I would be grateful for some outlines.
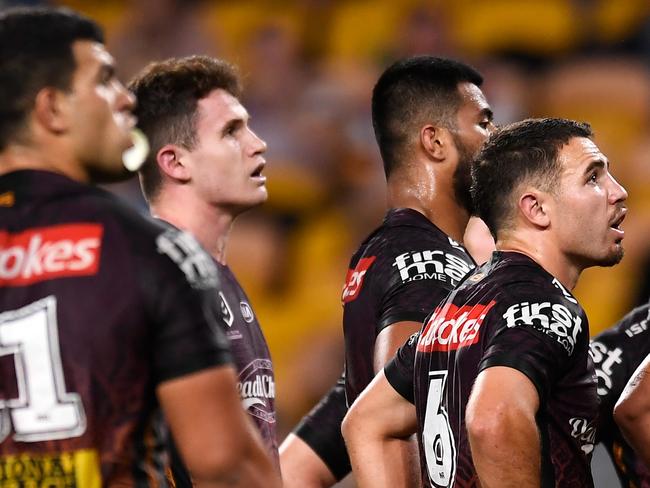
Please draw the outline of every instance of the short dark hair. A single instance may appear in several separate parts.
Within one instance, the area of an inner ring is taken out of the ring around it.
[[[574,138],[591,138],[593,133],[589,124],[565,119],[551,118],[525,120],[508,125],[498,130],[491,135],[474,161],[471,169],[472,177],[471,194],[475,212],[487,225],[496,240],[498,233],[506,227],[514,212],[512,193],[521,183],[528,182],[543,191],[553,192],[557,187],[562,170],[558,157],[559,150]]]
[[[390,66],[380,77],[373,90],[372,99],[372,121],[376,138],[383,161],[387,178],[399,163],[409,142],[420,127],[427,122],[451,128],[455,128],[455,116],[462,101],[458,86],[461,82],[468,82],[480,86],[484,79],[475,69],[458,61],[430,56],[416,56],[403,59]]]
[[[69,90],[76,65],[72,45],[76,40],[88,40],[104,43],[102,29],[93,21],[77,13],[65,8],[22,8],[8,9],[0,12],[0,149],[4,149],[17,135],[24,126],[27,116],[33,108],[37,93],[45,87],[53,87],[62,90]]]
[[[192,150],[196,143],[196,123],[198,102],[214,90],[222,89],[239,99],[242,89],[241,82],[237,69],[228,62],[206,56],[190,56],[151,63],[129,83],[129,89],[136,95],[138,103],[134,112],[138,119],[138,126],[149,138],[151,149],[150,154],[140,170],[143,191],[148,201],[155,197],[160,188],[161,176],[156,163],[156,153],[166,144],[176,144]]]

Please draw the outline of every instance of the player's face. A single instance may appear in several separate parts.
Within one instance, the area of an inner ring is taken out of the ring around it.
[[[627,191],[610,175],[608,161],[591,139],[585,138],[574,138],[558,152],[558,159],[563,168],[558,191],[551,205],[551,228],[557,236],[557,241],[564,254],[583,268],[596,265],[611,266],[618,263],[623,257],[622,241],[624,233],[620,226],[626,212],[625,202],[627,197]]]
[[[457,201],[467,209],[471,211],[471,200],[469,190],[471,183],[470,164],[491,132],[495,129],[492,112],[480,88],[472,83],[465,82],[460,84],[458,88],[462,98],[462,103],[456,115],[456,130],[452,132],[457,152],[457,163],[453,177],[454,190]]]
[[[196,146],[189,154],[189,163],[191,167],[193,184],[202,200],[219,207],[227,209],[235,214],[262,203],[267,200],[266,177],[261,174],[265,164],[263,155],[266,150],[266,143],[255,134],[248,126],[249,115],[238,99],[222,89],[217,89],[199,101],[196,128],[197,141]]]
[[[100,43],[88,41],[75,41],[72,46],[76,64],[70,92],[67,96],[71,110],[71,127],[70,134],[76,159],[81,163],[89,180],[100,182],[121,179],[129,175],[122,162],[122,154],[133,143],[129,132],[135,124],[135,117],[131,114],[135,100],[133,96],[115,76],[113,58]]]

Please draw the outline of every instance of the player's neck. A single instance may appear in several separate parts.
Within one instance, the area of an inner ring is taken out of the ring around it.
[[[234,219],[234,215],[201,201],[189,201],[180,197],[175,197],[163,190],[156,201],[151,206],[151,212],[153,216],[166,221],[183,230],[192,233],[205,250],[209,252],[213,258],[221,264],[226,265],[226,248],[230,230]]]
[[[496,243],[496,249],[500,251],[515,251],[526,255],[532,259],[554,277],[568,290],[572,290],[576,285],[583,268],[570,260],[559,248],[555,243],[543,238],[543,236],[524,236],[511,233],[499,239]]]
[[[437,191],[435,181],[422,181],[418,183],[401,180],[402,181],[389,181],[388,186],[387,201],[389,208],[410,208],[419,212],[450,237],[456,241],[462,243],[464,234],[470,216],[468,211],[456,201],[455,197],[447,191]]]

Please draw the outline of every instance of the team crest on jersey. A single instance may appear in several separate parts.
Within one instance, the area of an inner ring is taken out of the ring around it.
[[[425,250],[423,251],[412,251],[401,254],[396,257],[393,265],[399,271],[400,277],[403,283],[422,280],[435,280],[447,283],[455,287],[474,266],[468,262],[457,256],[440,250]]]
[[[559,303],[541,302],[543,303],[523,302],[509,307],[503,315],[508,328],[517,327],[530,327],[547,335],[562,345],[569,355],[573,353],[579,334],[583,330],[581,317],[573,315],[565,305]]]
[[[202,289],[214,287],[218,284],[218,271],[211,257],[190,234],[173,229],[169,229],[157,237],[156,242],[158,252],[166,255],[172,259],[184,273],[189,284],[194,288]]]
[[[481,326],[486,315],[496,302],[492,301],[487,304],[478,304],[471,306],[464,305],[459,307],[450,302],[437,309],[425,325],[417,345],[417,350],[421,352],[442,352],[454,350],[474,344],[479,340]]]
[[[72,223],[31,229],[16,233],[0,232],[0,287],[11,286],[22,286],[57,278],[94,275],[98,272],[101,250],[101,243],[103,232],[103,226],[95,223]]]
[[[347,303],[353,301],[359,296],[363,284],[364,278],[368,270],[377,257],[375,256],[360,259],[355,268],[353,269],[349,269],[347,274],[345,283],[342,294],[342,302]]]
[[[610,349],[604,344],[598,341],[592,341],[590,347],[589,351],[595,366],[596,374],[598,381],[598,387],[597,391],[599,396],[604,396],[608,394],[613,385],[612,377],[614,368],[618,365],[623,364],[623,351],[619,348]]]

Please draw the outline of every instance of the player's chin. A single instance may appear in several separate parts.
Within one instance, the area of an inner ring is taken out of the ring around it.
[[[603,259],[599,261],[598,265],[605,267],[610,267],[616,265],[620,263],[624,256],[624,250],[621,242],[619,241],[614,244],[609,253],[603,258]]]
[[[265,184],[262,184],[256,188],[253,199],[254,198],[259,204],[266,202],[268,198],[268,191]]]

